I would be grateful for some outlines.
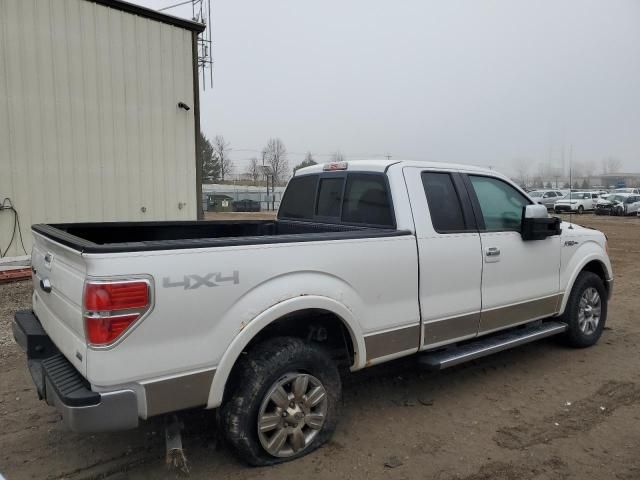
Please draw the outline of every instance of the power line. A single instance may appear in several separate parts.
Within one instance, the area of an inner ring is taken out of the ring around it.
[[[170,5],[159,9],[156,11],[162,11],[174,8],[180,6],[192,3],[192,0],[188,0],[179,3]]]

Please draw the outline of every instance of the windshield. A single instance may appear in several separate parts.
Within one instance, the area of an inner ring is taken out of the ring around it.
[[[622,188],[614,190],[615,193],[633,193],[633,189],[631,188]]]
[[[623,195],[613,195],[608,198],[609,201],[616,202],[624,202],[626,198],[628,198],[627,196]]]
[[[537,192],[530,192],[530,194],[529,195],[534,198],[541,197],[542,197],[543,193],[544,192],[539,192],[535,191]]]
[[[579,199],[590,198],[590,194],[582,192],[573,192],[563,198]]]

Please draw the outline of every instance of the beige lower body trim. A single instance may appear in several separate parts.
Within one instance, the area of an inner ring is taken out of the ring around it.
[[[531,301],[524,302],[504,307],[500,307],[489,310],[482,311],[480,319],[480,326],[479,333],[491,331],[539,318],[552,315],[557,313],[562,300],[562,294],[559,294]]]
[[[424,336],[423,345],[435,345],[445,343],[451,340],[471,337],[477,334],[480,318],[480,312],[474,313],[432,321],[424,322]]]
[[[215,373],[215,369],[205,371],[157,381],[144,384],[147,407],[147,417],[169,412],[206,405],[208,400],[210,390]]]
[[[395,330],[380,333],[376,333],[365,337],[365,343],[367,362],[368,363],[377,358],[390,356],[397,353],[409,351],[418,348],[420,340],[420,325],[418,324],[412,326],[400,328]]]

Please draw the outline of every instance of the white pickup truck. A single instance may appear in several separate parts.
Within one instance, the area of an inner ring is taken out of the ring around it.
[[[341,393],[340,369],[354,371],[414,353],[425,368],[440,369],[551,335],[559,335],[572,347],[587,347],[597,342],[604,328],[612,285],[612,270],[602,232],[559,221],[504,176],[490,170],[458,165],[403,161],[353,161],[314,166],[298,170],[286,189],[276,220],[33,225],[33,310],[16,312],[13,336],[27,353],[28,365],[40,396],[60,410],[67,425],[75,431],[98,431],[136,428],[140,419],[190,408],[218,409],[220,427],[239,456],[251,465],[272,464],[305,455],[326,441],[337,426]]]

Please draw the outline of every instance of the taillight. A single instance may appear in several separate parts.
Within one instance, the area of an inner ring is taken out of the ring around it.
[[[141,317],[148,311],[151,305],[151,283],[146,280],[128,280],[98,281],[87,280],[85,284],[83,301],[85,330],[88,343],[95,346],[104,346],[114,342]]]

